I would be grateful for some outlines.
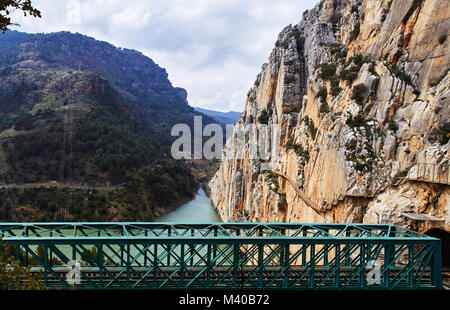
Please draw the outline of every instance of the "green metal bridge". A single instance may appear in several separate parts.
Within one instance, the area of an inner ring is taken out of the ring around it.
[[[0,223],[0,237],[12,250],[13,255],[25,266],[30,266],[33,273],[40,273],[45,285],[55,289],[70,289],[74,286],[78,289],[442,289],[441,240],[389,225],[343,224],[223,224],[101,223]]]

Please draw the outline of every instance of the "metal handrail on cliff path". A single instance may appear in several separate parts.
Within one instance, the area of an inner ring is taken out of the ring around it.
[[[346,198],[362,198],[371,199],[381,192],[385,191],[388,187],[397,186],[406,181],[423,182],[437,184],[450,185],[450,165],[429,163],[419,163],[414,166],[417,167],[417,172],[416,177],[407,176],[405,177],[394,177],[389,184],[380,185],[373,193],[361,194],[363,195],[344,193],[342,194],[332,200],[331,205],[335,205]],[[287,180],[295,190],[298,195],[306,204],[308,206],[314,210],[317,214],[322,216],[328,209],[318,203],[313,202],[294,180],[279,171],[274,171],[275,174]],[[440,174],[435,171],[437,167],[441,168],[441,172]],[[420,176],[420,172],[423,172]]]
[[[422,163],[418,163],[412,167],[417,167],[415,177],[411,176],[401,177],[401,179],[411,181],[431,183],[435,184],[439,184],[450,185],[450,164]],[[440,171],[438,170],[435,168],[440,168]]]

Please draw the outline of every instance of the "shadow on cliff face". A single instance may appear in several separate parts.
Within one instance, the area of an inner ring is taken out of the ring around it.
[[[442,229],[434,228],[435,229],[431,229],[425,233],[427,235],[433,237],[438,238],[442,240],[442,266],[449,267],[450,265],[450,233]]]

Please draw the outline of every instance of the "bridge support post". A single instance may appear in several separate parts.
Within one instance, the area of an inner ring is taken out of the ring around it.
[[[97,254],[98,252],[98,263],[97,261],[99,268],[99,285],[101,290],[103,287],[103,246],[104,245],[100,244],[96,247],[98,247]]]
[[[232,288],[237,288],[237,274],[239,266],[239,244],[234,244],[233,247],[233,273],[232,284]]]
[[[389,241],[388,240],[385,246],[384,268],[384,282],[385,288],[389,288],[390,276],[390,269],[395,266],[394,257],[395,253],[395,249],[393,244]],[[396,229],[394,226],[390,228],[390,233],[389,231],[388,237],[395,237],[396,235]]]
[[[301,253],[302,259],[302,266],[305,267],[306,267],[306,263],[307,257],[306,259],[307,251],[307,244],[303,243],[305,244],[302,244],[302,255]],[[307,231],[305,231],[307,230],[303,231],[303,237],[307,237]]]
[[[414,261],[414,245],[409,245],[408,250],[408,267],[411,268],[408,274],[408,285],[411,289],[414,285],[414,267],[413,269]]]
[[[351,246],[348,242],[345,246],[346,254],[345,260],[345,264],[347,267],[351,266]],[[351,235],[351,233],[350,231],[346,231],[345,234],[348,239]]]
[[[258,283],[258,287],[261,288],[263,287],[263,276],[264,264],[263,266],[264,260],[264,244],[258,244]]]
[[[185,260],[185,245],[184,243],[180,245],[181,250],[179,251],[181,252],[180,255],[180,276],[179,287],[180,289],[183,288],[184,284],[184,272],[186,263]]]
[[[143,245],[145,250],[144,259],[144,267],[148,268],[148,262],[147,253],[150,247],[150,245],[146,243]],[[145,234],[146,238],[148,236],[148,232],[146,229]]]
[[[158,246],[155,242],[154,247],[153,264],[154,271],[153,276],[153,288],[158,288],[158,277],[157,279],[158,271]]]
[[[190,255],[191,257],[189,265],[192,267],[194,266],[194,253],[195,245],[190,244]],[[191,237],[194,237],[195,235],[195,231],[192,227],[191,232]]]
[[[442,260],[442,242],[443,241],[440,240],[436,241],[433,247],[434,247],[431,264],[431,284],[435,287],[439,289],[442,289],[442,276],[441,272]]]
[[[131,288],[130,275],[130,268],[131,270],[130,261],[130,254],[131,256],[130,249],[130,244],[127,244],[126,257],[126,263],[127,273],[126,278],[127,276],[126,284],[127,282],[127,288]]]
[[[324,244],[324,266],[329,266],[329,246],[328,244]],[[328,234],[329,232],[328,228],[323,231]]]
[[[316,265],[315,256],[315,244],[310,244],[310,260],[309,265],[311,266],[310,271],[309,284],[309,288],[314,288],[315,284],[314,278],[315,274],[315,263]],[[307,268],[308,266],[304,267]]]
[[[335,247],[335,262],[336,266],[335,277],[335,284],[336,288],[339,288],[340,286],[340,275],[341,257],[340,259],[341,253],[340,248],[340,244],[336,244]]]
[[[212,267],[211,258],[212,246],[213,245],[209,244],[207,246],[207,280],[206,287],[211,287],[211,271]]]
[[[360,255],[359,259],[360,265],[360,280],[359,278],[360,286],[363,288],[367,287],[366,286],[366,274],[365,270],[367,265],[366,252],[366,245],[362,244],[360,246],[360,251],[359,255]]]
[[[27,247],[25,247],[25,266],[29,266],[29,252]]]
[[[215,245],[213,245],[213,257],[216,257],[217,255],[217,246]],[[216,238],[218,235],[218,230],[217,226],[215,227],[214,228],[214,237]],[[215,266],[215,260],[213,263],[213,266]]]
[[[44,245],[44,285],[47,286],[48,286],[48,253],[48,246],[46,245]]]
[[[16,249],[15,258],[16,261],[19,261],[20,265],[22,266],[23,261],[22,263],[20,260],[20,245],[18,245],[14,248]]]
[[[289,286],[290,268],[290,246],[289,244],[285,244],[284,247],[284,255],[283,262],[282,266],[283,266],[285,270],[284,275],[284,280],[283,287],[287,289]]]

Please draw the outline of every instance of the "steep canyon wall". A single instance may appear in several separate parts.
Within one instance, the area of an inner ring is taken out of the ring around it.
[[[262,68],[248,94],[245,110],[237,126],[253,124],[277,124],[280,143],[276,150],[280,161],[268,171],[264,171],[259,160],[250,159],[250,146],[257,137],[249,136],[243,157],[233,156],[223,159],[220,169],[209,184],[212,200],[224,221],[277,222],[345,222],[392,223],[423,231],[436,226],[450,231],[450,189],[448,184],[450,156],[450,54],[449,47],[450,11],[445,1],[433,0],[363,0],[325,0],[309,11],[305,12],[299,24],[286,27],[280,34],[268,61]],[[438,217],[440,221],[419,223],[405,217],[401,213],[420,213]],[[229,139],[228,144],[238,142]]]

